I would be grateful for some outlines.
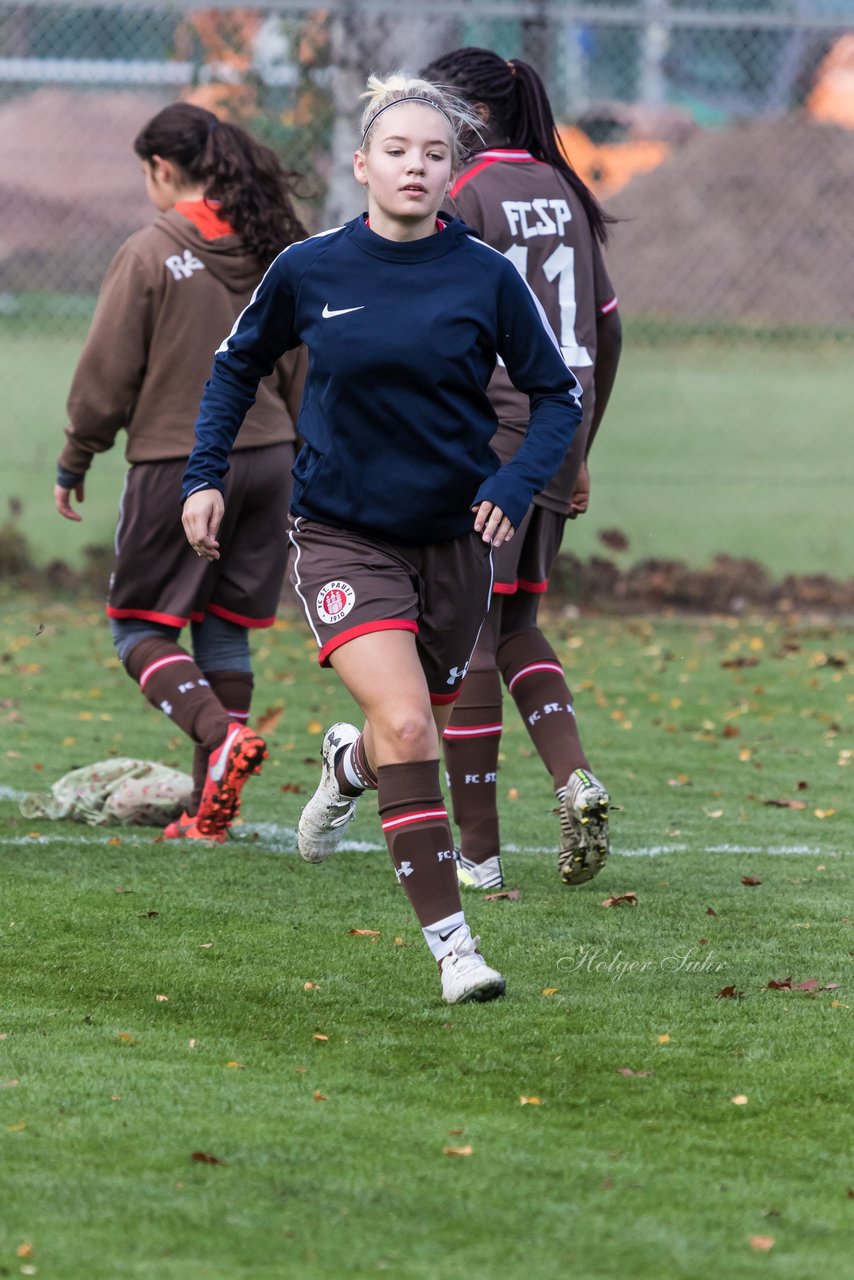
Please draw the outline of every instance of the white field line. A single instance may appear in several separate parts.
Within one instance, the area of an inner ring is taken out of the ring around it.
[[[836,849],[810,843],[770,845],[726,843],[695,847],[682,842],[618,848],[612,851],[611,858],[648,858],[691,853],[713,855],[735,854],[740,855],[766,854],[780,856],[845,857],[854,853],[852,849]],[[89,845],[106,845],[111,839],[118,838],[122,844],[137,847],[152,845],[157,836],[155,830],[116,826],[94,827],[78,824],[67,824],[62,831],[45,832],[44,827],[54,825],[33,819],[29,833],[6,837],[0,834],[0,849],[37,845],[48,846],[73,841]],[[235,850],[253,848],[265,853],[296,853],[295,828],[273,823],[256,823],[240,827],[225,847]],[[342,840],[338,850],[343,853],[372,853],[385,851],[385,844],[374,840]],[[529,856],[553,853],[552,847],[526,846],[507,844],[503,850],[504,854]]]

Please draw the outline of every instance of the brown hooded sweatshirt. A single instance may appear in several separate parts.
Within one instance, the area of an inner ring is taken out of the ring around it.
[[[234,233],[207,238],[191,219],[175,209],[159,214],[152,225],[132,235],[117,252],[106,273],[87,340],[76,369],[67,403],[66,443],[58,461],[63,472],[83,478],[95,454],[110,449],[120,429],[127,429],[126,458],[132,463],[188,458],[194,443],[194,426],[204,385],[210,376],[213,356],[249,300],[262,275],[261,267]],[[256,401],[247,416],[234,449],[245,449],[294,440],[296,419],[304,374],[304,349],[290,352],[259,385]]]

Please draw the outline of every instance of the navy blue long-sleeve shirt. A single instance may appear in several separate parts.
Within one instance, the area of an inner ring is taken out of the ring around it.
[[[455,218],[435,235],[409,242],[394,242],[374,233],[363,217],[289,247],[276,258],[217,354],[196,422],[196,443],[185,472],[182,497],[207,487],[221,489],[231,447],[260,382],[284,351],[304,342],[309,350],[308,373],[297,428],[304,441],[294,468],[293,513],[403,544],[428,544],[462,536],[473,529],[472,506],[484,500],[497,504],[517,527],[533,498],[562,462],[580,419],[580,389],[537,302],[516,268]],[[527,437],[513,459],[503,467],[489,445],[497,422],[485,391],[498,356],[503,360],[514,383],[531,398],[531,419]]]

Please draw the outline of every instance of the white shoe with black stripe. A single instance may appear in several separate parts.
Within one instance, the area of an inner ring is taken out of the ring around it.
[[[481,890],[500,889],[504,884],[503,873],[499,854],[492,856],[481,862],[473,862],[465,858],[459,851],[455,851],[457,855],[457,875],[460,886],[467,889]]]
[[[304,860],[311,863],[323,862],[334,853],[341,839],[344,829],[354,817],[358,797],[342,795],[335,776],[335,760],[340,751],[358,739],[359,731],[354,725],[342,722],[333,725],[325,731],[321,753],[322,769],[320,782],[315,792],[302,811],[297,830],[297,841],[299,853]]]

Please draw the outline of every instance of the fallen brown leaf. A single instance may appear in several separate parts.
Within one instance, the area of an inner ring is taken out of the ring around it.
[[[741,884],[748,886],[757,886],[762,884],[761,878],[751,875],[741,876]]]
[[[326,1034],[316,1033],[313,1035],[313,1039],[318,1042],[328,1042],[329,1038]]]
[[[755,1251],[767,1252],[773,1248],[775,1243],[775,1238],[770,1236],[757,1236],[750,1236],[750,1247]]]
[[[198,1162],[213,1165],[225,1165],[225,1162],[214,1155],[203,1151],[196,1151],[191,1154],[191,1160]]]
[[[443,1154],[450,1156],[461,1156],[459,1157],[470,1156],[473,1154],[473,1148],[470,1144],[465,1146],[457,1147],[447,1146],[443,1147]]]
[[[792,984],[792,990],[814,990],[818,988],[820,982],[816,979],[812,978],[796,984]]]
[[[767,799],[762,802],[765,806],[796,810],[805,810],[806,804],[804,801],[791,799]]]
[[[713,908],[709,907],[706,910],[706,914],[712,916],[717,916],[717,912]]]
[[[736,1095],[729,1100],[734,1104],[740,1106],[746,1105],[748,1103],[748,1099],[747,1095]]]
[[[347,932],[352,936],[367,937],[373,940],[381,936],[381,931],[366,929],[352,928]]]
[[[283,705],[277,704],[266,709],[261,715],[254,718],[254,722],[257,729],[260,733],[271,733],[276,729],[282,718],[284,711]]]
[[[520,890],[512,889],[484,895],[484,901],[492,901],[504,899],[515,901],[519,900],[521,896]]]
[[[541,1105],[541,1100],[539,1096],[531,1096],[521,1095],[519,1099],[520,1105]]]
[[[615,1073],[628,1077],[647,1077],[655,1074],[651,1071],[635,1071],[628,1067],[620,1067],[622,1068],[617,1068]]]
[[[723,988],[717,994],[716,998],[721,999],[744,999],[744,992],[736,990],[735,986],[731,985]]]
[[[326,1101],[328,1100],[328,1097],[319,1090],[315,1090],[313,1094],[313,1100],[317,1102]]]
[[[782,980],[770,980],[767,985],[766,989],[776,990],[779,989],[792,989],[792,980],[790,976]]]
[[[606,907],[614,907],[624,905],[636,906],[638,903],[638,896],[633,890],[629,892],[607,898],[601,902],[601,906]]]

